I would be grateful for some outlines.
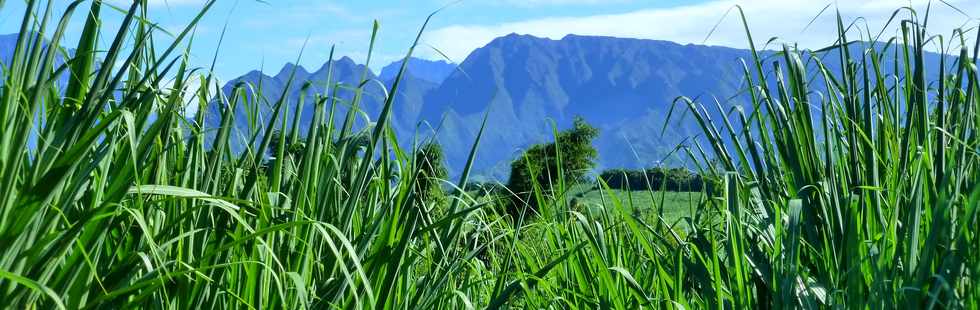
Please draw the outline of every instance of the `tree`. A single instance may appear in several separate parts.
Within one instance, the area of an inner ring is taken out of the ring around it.
[[[436,142],[429,142],[420,147],[415,153],[414,158],[418,175],[416,183],[417,187],[416,196],[419,203],[428,202],[440,205],[445,201],[445,194],[440,183],[448,177],[448,173],[444,163],[444,154],[441,145]]]
[[[590,125],[582,117],[576,117],[571,128],[558,133],[555,142],[535,145],[525,151],[523,155],[514,160],[511,164],[511,174],[507,186],[515,194],[507,211],[513,215],[519,215],[525,206],[536,212],[538,208],[545,201],[537,201],[535,193],[535,187],[546,195],[550,195],[561,180],[567,184],[582,182],[586,174],[595,167],[595,163],[598,153],[591,143],[599,134],[598,129]]]
[[[676,192],[705,192],[712,195],[719,188],[720,184],[717,178],[698,174],[683,168],[665,168],[657,167],[639,170],[613,169],[602,172],[599,177],[608,187],[615,189],[637,191],[649,190],[658,191],[662,190]]]

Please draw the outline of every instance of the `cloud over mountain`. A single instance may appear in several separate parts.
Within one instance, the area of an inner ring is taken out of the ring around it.
[[[435,29],[426,34],[426,40],[455,60],[462,59],[472,51],[496,38],[510,33],[527,34],[545,38],[558,39],[570,34],[665,40],[681,43],[717,45],[744,48],[748,46],[741,19],[735,9],[736,4],[742,8],[757,44],[762,46],[769,38],[776,37],[811,48],[828,46],[835,37],[835,9],[839,9],[845,21],[858,20],[858,27],[875,35],[883,31],[886,37],[897,34],[897,23],[887,24],[888,20],[899,6],[910,5],[923,15],[929,0],[900,1],[882,0],[865,1],[757,0],[722,0],[665,8],[644,9],[614,14],[576,16],[570,17],[558,16],[494,24],[457,24]],[[954,29],[979,16],[967,16],[963,12],[980,12],[980,1],[953,0],[944,2],[932,1],[929,20],[931,29]],[[899,13],[907,16],[910,11],[904,10]],[[807,26],[812,19],[812,26]]]

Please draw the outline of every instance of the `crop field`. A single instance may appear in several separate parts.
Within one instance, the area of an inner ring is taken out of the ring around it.
[[[659,216],[671,226],[686,227],[687,223],[685,218],[692,218],[696,216],[706,197],[702,192],[664,192],[652,191],[594,190],[582,193],[579,203],[595,211],[602,209],[613,209],[617,203],[629,211],[635,210],[650,217],[647,221],[659,221]]]
[[[55,1],[29,0],[14,53],[3,69],[0,109],[0,306],[17,309],[162,308],[171,309],[419,309],[526,308],[530,309],[961,308],[980,308],[980,237],[977,233],[980,198],[980,87],[976,62],[979,47],[966,45],[968,30],[938,29],[943,38],[927,35],[927,13],[898,8],[892,23],[904,30],[890,37],[837,19],[838,43],[824,50],[752,45],[753,58],[743,60],[745,106],[726,108],[704,97],[677,97],[672,110],[702,128],[699,138],[680,150],[700,173],[721,180],[713,193],[614,190],[597,181],[587,187],[558,176],[544,185],[533,178],[523,200],[510,198],[506,189],[478,195],[466,190],[480,138],[467,149],[470,159],[457,178],[436,180],[445,191],[437,198],[432,193],[432,179],[417,155],[420,146],[399,143],[390,124],[397,96],[387,96],[369,127],[359,126],[357,110],[360,92],[351,103],[323,93],[303,99],[317,108],[305,133],[287,121],[302,103],[281,97],[266,103],[260,86],[241,83],[227,91],[212,86],[215,76],[188,63],[195,25],[216,1],[206,1],[200,15],[163,42],[154,38],[159,29],[146,18],[145,0],[115,8],[98,1],[73,1],[63,17],[47,14]],[[232,133],[236,106],[252,107],[268,104],[274,114],[252,120],[253,132]],[[925,62],[924,54],[937,42],[949,47],[940,63]],[[100,15],[109,11],[125,16],[120,24],[101,23]],[[78,45],[57,48],[68,30],[79,35]],[[328,78],[324,89],[362,87],[370,82],[342,86]],[[396,94],[408,61],[387,92]],[[244,151],[231,150],[233,139],[246,139]],[[195,115],[185,112],[189,101],[201,106]],[[746,41],[755,41],[744,18]],[[72,19],[84,20],[81,28],[68,27]],[[218,128],[206,128],[209,119],[221,121]],[[504,126],[483,120],[483,127]]]

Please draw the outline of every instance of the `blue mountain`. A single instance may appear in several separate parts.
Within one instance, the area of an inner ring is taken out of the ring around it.
[[[675,99],[680,96],[699,98],[703,103],[718,100],[724,111],[747,102],[745,96],[736,96],[744,87],[741,59],[751,59],[750,51],[724,47],[674,43],[665,41],[570,35],[558,40],[514,34],[498,38],[473,52],[459,66],[417,59],[410,59],[407,73],[395,96],[392,125],[404,143],[418,136],[433,136],[442,144],[451,170],[459,173],[486,113],[488,121],[474,165],[476,176],[505,181],[510,161],[531,145],[552,139],[554,126],[561,129],[570,125],[575,116],[581,116],[600,129],[601,133],[595,144],[599,152],[599,168],[626,167],[648,167],[662,161],[679,161],[683,154],[674,151],[678,145],[690,143],[701,131],[689,115],[682,120],[686,107],[677,105],[671,123],[666,123]],[[230,82],[226,89],[238,81],[262,82],[268,102],[275,102],[294,68],[297,80],[288,96],[293,103],[298,100],[302,83],[310,82],[318,86],[326,74],[326,66],[312,72],[289,64],[273,77],[256,71]],[[334,62],[334,79],[353,87],[366,69],[347,57]],[[379,83],[368,83],[362,105],[368,116],[377,117],[384,93]],[[401,63],[397,62],[385,67],[379,77],[367,70],[367,78],[380,80],[388,88]],[[841,67],[832,51],[822,55],[824,64],[832,70]],[[308,102],[301,110],[303,126],[312,118],[312,104]],[[782,60],[773,52],[762,52],[768,71],[773,62]],[[938,64],[938,55],[927,55],[927,64]],[[337,96],[348,100],[354,94],[347,92]],[[321,91],[315,85],[306,92]],[[716,119],[723,112],[711,112]],[[851,53],[861,53],[856,47]]]
[[[451,171],[458,173],[465,162],[484,115],[489,119],[474,166],[477,177],[503,179],[507,177],[509,163],[530,145],[552,139],[554,125],[564,129],[578,115],[602,130],[595,144],[599,152],[599,168],[651,166],[661,161],[677,160],[675,148],[700,134],[700,130],[690,117],[679,122],[687,108],[678,105],[673,116],[678,121],[666,122],[675,98],[685,96],[708,101],[718,100],[724,111],[747,101],[744,95],[736,96],[744,88],[741,59],[751,59],[749,51],[718,46],[686,45],[665,41],[570,35],[558,40],[513,34],[496,39],[475,51],[459,64],[411,58],[395,96],[391,124],[405,145],[417,137],[435,137],[443,146]],[[262,131],[268,122],[273,104],[285,93],[289,113],[284,117],[290,121],[298,110],[301,130],[305,132],[313,116],[313,94],[333,92],[325,89],[329,63],[314,70],[288,63],[272,76],[260,71],[252,71],[227,83],[223,89],[228,96],[235,85],[246,84],[262,90],[262,102],[253,109],[236,106],[232,146],[235,151],[243,151],[255,130]],[[334,97],[338,98],[336,122],[342,121],[362,77],[382,82],[365,84],[363,97],[354,127],[360,129],[378,115],[384,102],[385,87],[389,89],[402,62],[397,61],[383,67],[379,75],[348,57],[333,61],[333,81],[341,84]],[[17,34],[0,35],[0,61],[8,65],[16,43]],[[840,65],[836,49],[816,55],[830,70],[837,71]],[[939,54],[926,54],[929,81],[938,79]],[[220,106],[211,103],[205,125],[213,128],[220,124]],[[774,52],[764,50],[765,71],[772,70],[772,64],[783,60]],[[902,57],[893,45],[884,55],[883,63],[892,64],[895,57]],[[889,65],[883,68],[885,75],[905,68]],[[820,97],[821,83],[813,83],[814,98]],[[850,49],[854,59],[861,59],[859,47]],[[956,66],[956,58],[949,56],[946,66]],[[811,58],[806,65],[813,69],[816,64]],[[877,42],[874,47],[880,51],[886,47]],[[295,80],[286,91],[290,75]]]
[[[0,60],[5,64],[9,64],[11,59],[13,58],[14,51],[16,47],[18,36],[15,32],[14,34],[10,34],[0,35]]]
[[[553,137],[552,122],[560,128],[567,127],[576,116],[581,116],[600,129],[601,134],[596,143],[600,156],[599,167],[644,167],[664,159],[677,145],[698,132],[693,122],[686,122],[661,130],[674,98],[683,95],[689,96],[732,95],[739,89],[741,81],[737,59],[748,57],[748,51],[719,47],[684,45],[663,41],[581,36],[567,36],[560,41],[513,34],[495,40],[475,51],[460,65],[460,72],[454,73],[426,98],[420,118],[432,122],[442,122],[443,126],[437,136],[445,148],[451,166],[460,166],[465,160],[466,152],[454,152],[473,141],[484,112],[489,109],[488,127],[485,131],[476,167],[485,176],[505,179],[509,162],[530,144],[547,141]]]
[[[497,39],[474,51],[460,64],[411,58],[395,97],[391,124],[405,145],[418,136],[435,137],[443,146],[451,171],[459,173],[486,113],[488,122],[474,166],[477,176],[504,180],[507,176],[509,163],[526,147],[552,139],[553,127],[564,128],[577,116],[582,116],[602,131],[595,144],[599,152],[599,168],[651,166],[660,161],[676,159],[675,146],[690,142],[700,131],[689,117],[682,121],[666,122],[675,98],[685,96],[707,101],[718,100],[724,111],[747,101],[744,95],[736,96],[744,88],[741,59],[751,59],[749,51],[724,47],[672,43],[665,41],[570,35],[558,40],[511,34]],[[298,110],[301,130],[305,132],[313,116],[313,94],[334,91],[324,90],[329,63],[312,70],[288,63],[274,75],[255,70],[228,82],[222,90],[229,96],[234,85],[247,84],[262,90],[262,103],[252,110],[236,106],[232,148],[241,152],[249,141],[253,131],[265,128],[271,114],[271,106],[286,92],[289,121]],[[341,121],[362,77],[380,81],[366,84],[355,128],[362,128],[380,113],[386,91],[382,87],[390,88],[402,61],[397,61],[383,67],[379,75],[348,57],[333,61],[333,81],[343,84],[337,90],[337,122]],[[0,63],[9,64],[17,39],[17,34],[0,35]],[[884,53],[884,75],[902,69],[898,47],[892,46]],[[833,71],[840,69],[838,49],[817,54],[819,61]],[[926,54],[928,81],[938,79],[939,54]],[[206,126],[214,128],[220,124],[220,106],[213,104],[207,108]],[[764,50],[765,70],[770,72],[773,63],[783,60],[774,52]],[[815,101],[820,95],[822,83],[812,83]],[[851,48],[852,59],[861,59],[861,48]],[[680,120],[686,107],[678,106],[673,117]],[[956,57],[948,56],[946,66],[956,66]],[[809,58],[806,63],[812,70],[817,63]],[[873,47],[881,51],[886,46],[876,42]],[[295,82],[286,90],[291,75]],[[303,93],[307,99],[299,105]]]
[[[408,62],[407,70],[416,78],[435,84],[440,84],[456,69],[457,65],[441,60],[437,61],[415,58],[410,58]],[[402,65],[402,61],[396,61],[382,68],[379,77],[383,81],[390,81],[394,79]]]
[[[12,64],[17,42],[19,35],[16,33],[0,35],[0,63],[4,65],[4,70],[8,70]],[[57,68],[64,64],[64,58],[62,52],[67,53],[69,56],[74,54],[74,49],[66,48],[56,53],[52,67]],[[59,87],[64,88],[68,82],[68,73],[62,72],[58,77],[58,83]],[[46,53],[50,42],[49,38],[42,38],[41,45],[43,53]],[[1,74],[6,74],[6,71],[0,72],[0,86],[4,83],[5,77]],[[36,34],[28,38],[29,41],[37,38]]]

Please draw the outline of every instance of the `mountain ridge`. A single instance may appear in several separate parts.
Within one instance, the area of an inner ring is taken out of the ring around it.
[[[570,125],[574,117],[581,116],[601,130],[595,145],[599,151],[598,168],[636,168],[653,166],[663,161],[683,161],[675,150],[678,145],[687,144],[701,132],[694,121],[665,123],[675,98],[682,96],[718,99],[725,110],[747,102],[738,96],[744,82],[740,59],[751,59],[749,50],[726,47],[676,43],[671,41],[593,36],[569,35],[557,40],[525,35],[511,34],[496,39],[475,50],[458,65],[442,64],[443,81],[419,73],[412,63],[432,61],[409,59],[408,71],[396,93],[391,123],[402,142],[410,141],[417,135],[425,137],[433,136],[443,145],[450,170],[458,173],[465,163],[485,112],[488,120],[474,167],[475,173],[483,179],[505,180],[509,171],[508,165],[525,147],[550,140],[555,126],[560,129]],[[336,79],[354,86],[365,68],[345,56],[334,62]],[[363,108],[368,116],[376,116],[381,106],[384,92],[376,82],[365,85]],[[368,79],[378,79],[388,88],[402,61],[386,65],[379,77],[368,69]],[[305,77],[309,80],[325,70],[326,65]],[[686,107],[678,107],[674,118],[680,120]],[[305,76],[305,69],[297,68],[298,77]],[[835,65],[832,56],[826,65],[832,69]],[[296,99],[297,87],[293,87],[291,98]],[[773,55],[773,51],[761,51],[764,56]],[[304,110],[303,119],[312,113]],[[716,118],[723,112],[712,112]]]
[[[489,121],[473,168],[478,177],[502,180],[507,177],[509,162],[530,145],[551,140],[554,126],[564,129],[575,116],[582,116],[600,129],[600,137],[594,142],[599,152],[598,168],[635,168],[652,166],[675,157],[675,147],[690,142],[700,131],[693,122],[664,123],[677,96],[721,100],[720,105],[729,110],[740,104],[739,92],[744,86],[740,59],[751,59],[750,51],[730,47],[675,43],[670,41],[598,36],[568,35],[556,40],[528,35],[510,34],[495,39],[474,51],[459,64],[414,58],[408,59],[407,71],[396,94],[390,123],[405,146],[417,136],[434,137],[443,145],[450,170],[457,174],[465,162],[485,112]],[[366,83],[355,128],[364,128],[380,111],[386,94],[404,60],[392,62],[376,72],[344,55],[313,70],[291,63],[284,64],[273,76],[256,69],[227,82],[222,89],[228,95],[235,85],[243,82],[263,89],[263,104],[255,111],[246,111],[243,106],[236,107],[234,150],[244,150],[252,130],[264,130],[272,105],[280,98],[290,77],[296,74],[286,97],[288,112],[299,111],[302,133],[313,119],[312,94],[333,93],[325,88],[328,68],[334,68],[332,80],[342,83],[334,97],[339,99],[337,117],[342,118],[362,77],[382,83]],[[0,35],[0,60],[7,63],[17,34]],[[206,128],[220,125],[220,105],[210,104],[207,109]],[[827,57],[824,63],[831,71],[838,67],[837,57]],[[940,56],[927,53],[927,64],[934,65]],[[934,68],[929,68],[930,81],[939,76]],[[301,107],[295,108],[304,91],[307,98]],[[776,54],[772,51],[759,51],[765,58]],[[772,70],[771,61],[765,61],[764,70]],[[880,49],[884,43],[872,43],[873,48]],[[817,82],[812,89],[819,92],[822,86]],[[284,119],[291,121],[294,117],[289,113]],[[885,68],[886,74],[898,68]],[[676,120],[685,113],[675,113]],[[856,47],[851,53],[861,53]]]

